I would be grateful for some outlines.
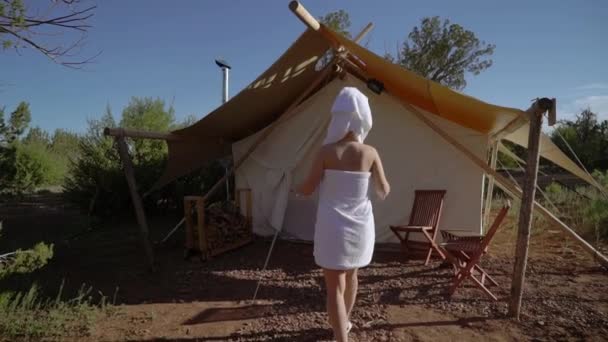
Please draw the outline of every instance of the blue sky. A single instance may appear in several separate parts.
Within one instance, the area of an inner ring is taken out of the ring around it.
[[[201,118],[221,103],[221,73],[212,61],[220,56],[232,64],[230,91],[232,96],[245,87],[270,65],[304,30],[304,26],[288,11],[288,1],[236,1],[96,0],[97,7],[84,54],[103,53],[83,71],[68,69],[52,63],[33,51],[23,51],[20,56],[10,51],[0,52],[0,105],[11,111],[20,100],[30,102],[34,124],[50,131],[60,127],[81,133],[87,128],[87,119],[99,117],[109,103],[116,118],[132,96],[159,97],[174,105],[178,120],[191,114]],[[315,17],[340,8],[350,12],[353,31],[358,31],[370,21],[376,26],[369,36],[369,47],[376,53],[393,52],[422,17],[439,15],[474,31],[480,39],[495,44],[494,65],[479,76],[469,78],[465,93],[495,104],[526,109],[534,97],[557,97],[559,105],[559,116],[563,118],[589,106],[604,119],[608,118],[608,0],[571,1],[433,1],[331,1],[307,0],[302,2]]]

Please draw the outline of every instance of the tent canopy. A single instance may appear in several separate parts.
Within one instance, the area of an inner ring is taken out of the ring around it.
[[[368,75],[382,82],[391,94],[425,111],[490,138],[511,123],[521,121],[504,138],[525,147],[527,143],[527,120],[520,120],[527,114],[521,110],[490,104],[445,87],[392,63],[330,29],[323,27],[329,37],[307,29],[278,60],[250,85],[230,100],[191,126],[172,132],[182,139],[169,141],[169,158],[166,170],[155,186],[161,186],[200,167],[211,159],[230,154],[232,143],[258,132],[278,118],[286,109],[317,77],[325,59],[323,55],[337,42],[359,60]],[[555,146],[547,136],[543,135],[540,155],[594,185],[598,185],[591,177]]]

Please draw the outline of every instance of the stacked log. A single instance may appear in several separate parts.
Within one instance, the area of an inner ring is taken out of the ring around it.
[[[215,202],[206,209],[205,216],[205,224],[208,241],[208,246],[211,255],[216,255],[223,252],[237,248],[251,241],[252,239],[252,233],[249,219],[242,215],[238,207],[232,202]]]

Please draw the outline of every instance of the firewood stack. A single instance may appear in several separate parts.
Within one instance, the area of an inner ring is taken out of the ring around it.
[[[202,258],[206,259],[243,246],[253,241],[252,224],[252,201],[250,189],[237,189],[235,201],[221,202],[216,202],[207,206],[203,197],[199,196],[184,196],[184,206],[186,226],[186,260],[194,253],[199,252]],[[246,215],[242,215],[240,205],[244,205]]]
[[[207,208],[205,216],[206,220],[205,224],[207,228],[209,247],[213,254],[213,250],[221,250],[225,248],[239,243],[251,239],[251,232],[249,220],[240,213],[239,208],[235,206],[233,202],[215,202]]]

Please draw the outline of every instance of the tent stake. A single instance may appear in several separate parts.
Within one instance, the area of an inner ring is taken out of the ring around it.
[[[276,230],[275,234],[274,236],[265,261],[262,272],[263,273],[267,268],[270,258],[272,252],[276,241],[279,234],[280,230]],[[252,302],[255,302],[263,276],[263,274],[260,274],[255,291],[253,297]]]
[[[540,139],[543,115],[547,108],[546,104],[541,104],[539,99],[536,103],[535,109],[530,112],[530,127],[529,131],[526,169],[524,183],[522,190],[522,197],[519,216],[517,240],[515,255],[515,261],[511,289],[511,296],[509,306],[509,315],[519,320],[520,316],[527,261],[529,250],[530,231],[532,223],[537,179],[540,154]]]
[[[140,230],[140,234],[145,251],[147,256],[150,269],[154,271],[154,257],[152,247],[149,240],[149,234],[147,222],[141,199],[137,191],[136,181],[134,175],[133,164],[128,152],[128,147],[123,137],[121,136],[115,138],[122,163],[125,175],[128,185],[136,216]]]

